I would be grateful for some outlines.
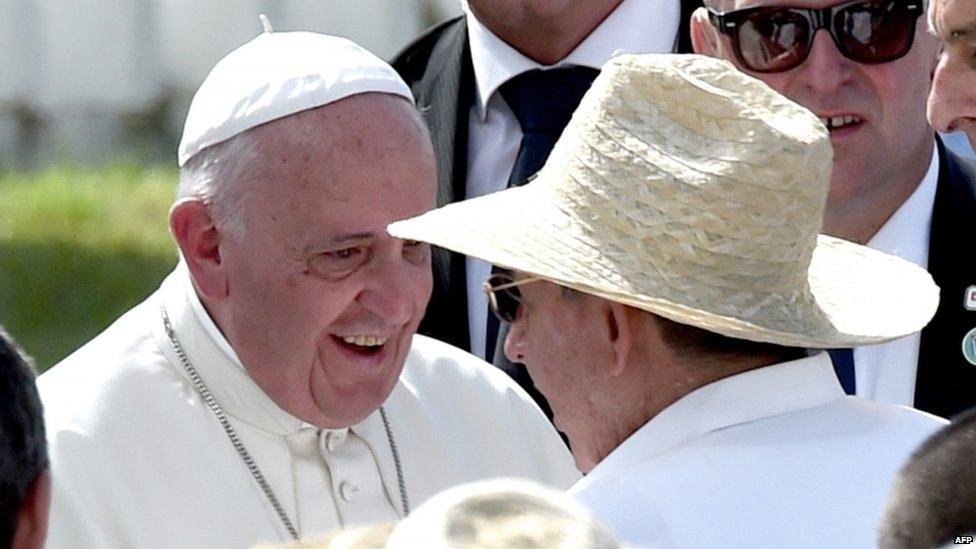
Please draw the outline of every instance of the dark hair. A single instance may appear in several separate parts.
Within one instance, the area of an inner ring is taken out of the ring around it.
[[[976,409],[967,412],[933,435],[916,450],[897,476],[888,495],[885,512],[879,525],[879,545],[885,549],[929,548],[953,542],[956,536],[972,535],[976,530],[976,468],[973,463],[976,456]]]
[[[760,355],[769,356],[779,362],[794,360],[807,356],[808,352],[804,349],[734,338],[692,326],[676,322],[658,315],[653,315],[658,323],[663,341],[670,347],[681,350],[685,354],[696,358],[720,360],[733,357],[746,357]]]
[[[24,503],[29,488],[39,475],[48,468],[48,461],[42,407],[35,383],[35,375],[29,360],[0,325],[0,547],[8,547],[12,541],[19,512]]]
[[[709,359],[720,360],[729,358],[754,356],[759,355],[768,356],[779,362],[791,361],[808,356],[808,350],[734,338],[689,325],[676,322],[646,310],[640,311],[650,316],[657,322],[664,342],[671,348],[681,349],[682,353],[698,359]],[[566,286],[559,285],[560,293],[564,299],[575,299],[585,293]]]

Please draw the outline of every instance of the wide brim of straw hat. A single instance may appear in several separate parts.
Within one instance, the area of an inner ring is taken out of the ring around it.
[[[453,204],[389,225],[388,232],[396,237],[427,242],[507,268],[542,277],[560,285],[645,310],[680,323],[694,326],[731,337],[795,347],[836,348],[881,342],[919,331],[932,317],[938,304],[938,288],[927,271],[903,259],[826,235],[819,235],[808,272],[807,288],[801,288],[796,299],[764,299],[755,289],[728,287],[682,289],[661,287],[672,265],[641,265],[639,269],[615,256],[604,245],[589,238],[585,220],[567,210],[543,171],[539,178],[523,187],[514,188]],[[665,272],[650,277],[646,271],[654,269]],[[682,279],[695,278],[695,273],[685,273]]]

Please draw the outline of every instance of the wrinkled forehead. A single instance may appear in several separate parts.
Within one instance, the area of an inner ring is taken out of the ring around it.
[[[297,114],[260,128],[255,133],[257,154],[260,158],[261,183],[250,205],[260,213],[278,211],[289,219],[299,223],[349,216],[363,219],[362,229],[385,228],[385,223],[421,213],[434,204],[435,172],[433,154],[426,128],[413,106],[404,99],[386,94],[365,94]]]
[[[968,44],[976,44],[976,3],[972,0],[930,0],[927,12],[929,28],[934,35],[949,44],[963,43]]]

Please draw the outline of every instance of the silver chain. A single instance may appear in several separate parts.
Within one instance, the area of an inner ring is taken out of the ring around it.
[[[254,460],[225,414],[189,360],[173,329],[165,306],[160,306],[164,327],[176,354],[199,395],[211,410],[222,427],[240,457],[274,509],[293,540],[300,541],[300,535]],[[384,408],[380,405],[379,409],[394,461],[403,511],[406,517],[410,510],[400,458],[391,426]]]
[[[405,516],[410,514],[410,508],[400,459],[397,447],[393,435],[392,429],[384,407],[380,406],[379,410],[384,426],[387,437],[390,445],[395,467],[402,507]]]

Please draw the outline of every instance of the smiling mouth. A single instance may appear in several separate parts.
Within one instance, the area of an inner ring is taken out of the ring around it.
[[[389,338],[388,337],[359,335],[353,336],[337,336],[333,335],[332,338],[341,346],[355,353],[366,356],[375,355],[381,351]]]
[[[832,131],[857,125],[863,121],[859,118],[852,115],[842,115],[840,116],[821,116],[819,117],[822,123],[826,126],[829,131]]]

